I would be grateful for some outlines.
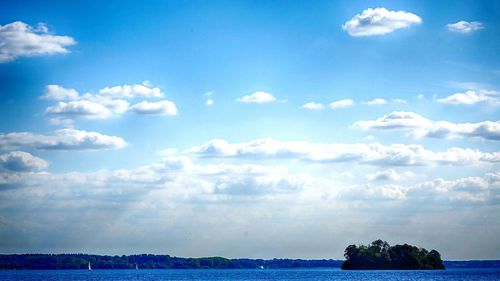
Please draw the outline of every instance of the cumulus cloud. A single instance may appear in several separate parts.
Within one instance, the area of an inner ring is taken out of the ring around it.
[[[0,172],[3,171],[24,172],[28,172],[44,170],[48,167],[48,163],[44,159],[34,156],[29,153],[21,151],[14,151],[0,155]]]
[[[404,172],[399,172],[394,169],[388,169],[386,170],[385,170],[374,173],[367,174],[366,179],[369,181],[398,181],[407,179],[413,177],[414,175],[413,173],[408,171]]]
[[[412,135],[416,137],[424,137],[441,138],[445,139],[463,137],[469,137],[487,140],[500,140],[500,121],[484,121],[476,123],[454,123],[446,121],[433,121],[413,112],[393,112],[374,120],[364,120],[355,122],[352,127],[356,129],[367,130],[402,130],[407,131]]]
[[[488,173],[483,176],[467,177],[450,180],[446,180],[439,178],[432,181],[428,181],[414,185],[410,188],[408,188],[407,195],[413,198],[434,198],[434,200],[439,199],[447,201],[487,202],[498,203],[500,198],[500,172],[496,172],[492,173]]]
[[[0,147],[5,148],[31,147],[36,149],[47,150],[94,150],[117,149],[124,148],[128,143],[121,138],[116,136],[110,136],[95,132],[89,132],[81,130],[71,129],[62,129],[54,132],[53,134],[49,135],[34,134],[30,132],[15,132],[4,134],[0,134]]]
[[[151,98],[160,98],[164,96],[164,92],[161,92],[160,88],[151,86],[147,80],[142,84],[126,85],[110,87],[106,87],[100,90],[99,89],[99,94],[104,97],[120,98],[124,98],[128,99],[136,97]]]
[[[325,108],[324,104],[320,103],[312,102],[308,102],[302,106],[302,108],[310,110],[321,110]]]
[[[367,144],[323,143],[312,143],[304,141],[278,141],[268,138],[238,143],[230,143],[221,139],[214,139],[204,144],[187,149],[184,153],[207,158],[247,158],[282,159],[292,159],[309,162],[326,163],[355,163],[379,166],[414,166],[437,165],[475,165],[481,163],[500,163],[500,152],[491,153],[483,152],[478,150],[453,147],[441,152],[436,152],[426,149],[421,145],[411,145],[399,144],[385,145],[377,143]]]
[[[417,204],[425,200],[430,204],[437,202],[465,201],[473,203],[499,203],[500,183],[500,172],[488,173],[483,176],[468,177],[446,180],[439,178],[422,182],[409,182],[403,186],[387,182],[413,178],[414,174],[410,172],[398,172],[392,169],[366,175],[366,184],[346,184],[332,177],[321,177],[300,173],[293,173],[283,166],[276,165],[226,164],[222,163],[212,164],[197,164],[187,156],[170,156],[152,164],[131,169],[124,169],[83,173],[72,173],[58,174],[42,173],[18,175],[14,173],[0,173],[0,185],[15,184],[22,186],[52,187],[31,194],[41,195],[46,193],[53,199],[59,197],[64,200],[88,200],[89,196],[94,200],[99,199],[108,204],[119,198],[135,201],[156,190],[161,192],[164,196],[153,195],[154,199],[167,203],[180,202],[193,203],[203,201],[209,202],[220,201],[266,199],[275,201],[280,200],[309,200],[318,204],[326,201],[339,203],[347,201],[372,200],[383,202],[387,200],[403,200]],[[22,168],[15,171],[33,171],[47,168],[42,163],[26,169]],[[56,195],[52,190],[55,186],[58,191]],[[5,155],[0,155],[1,162]],[[71,194],[77,194],[74,199]]]
[[[447,24],[447,27],[449,31],[463,34],[468,34],[473,32],[484,28],[482,23],[477,21],[467,22],[469,21],[462,21],[464,20],[453,23]]]
[[[46,25],[40,24],[35,28],[25,23],[18,21],[4,25],[0,25],[0,63],[4,63],[15,60],[19,57],[24,57],[45,55],[62,54],[69,53],[66,47],[76,44],[76,41],[71,37],[54,35],[50,34]]]
[[[269,93],[261,91],[257,91],[252,94],[243,96],[237,99],[238,102],[245,103],[268,103],[277,101],[277,100],[274,96]]]
[[[472,105],[480,103],[485,103],[489,105],[496,106],[500,105],[500,96],[498,92],[486,90],[469,90],[463,93],[456,93],[445,98],[439,99],[438,100],[439,103],[455,105]]]
[[[338,196],[342,199],[351,200],[405,200],[407,206],[411,204],[417,205],[425,202],[428,206],[436,204],[445,204],[465,202],[468,204],[474,203],[485,204],[498,204],[500,192],[500,172],[488,173],[482,176],[466,177],[449,180],[445,180],[441,178],[407,185],[401,185],[391,184],[375,186],[371,185],[360,185],[354,186],[341,190]]]
[[[422,22],[421,18],[415,14],[404,11],[391,11],[384,8],[369,8],[358,14],[344,24],[342,28],[352,36],[367,36],[382,35],[390,33],[398,29],[406,28],[415,25],[421,24]]]
[[[81,96],[75,89],[69,89],[56,85],[47,85],[45,95],[41,98],[58,101],[56,105],[50,106],[45,110],[46,115],[52,117],[51,122],[54,124],[69,124],[76,119],[105,119],[120,116],[129,110],[140,114],[177,115],[177,110],[176,105],[171,101],[166,100],[156,101],[149,101],[145,100],[130,106],[128,99],[145,98],[149,99],[163,97],[164,93],[158,88],[153,86],[147,81],[140,84],[106,87],[100,90],[95,94],[87,93]]]
[[[121,100],[111,100],[98,102],[94,101],[86,100],[79,100],[77,101],[63,102],[59,102],[57,105],[48,107],[45,112],[47,115],[60,117],[64,119],[66,118],[73,119],[79,118],[94,119],[106,119],[111,117],[116,114],[120,114],[126,111],[129,105],[127,101]]]
[[[75,100],[79,98],[79,94],[78,93],[75,89],[65,88],[58,85],[46,85],[45,95],[40,98],[58,101],[73,100]]]
[[[330,108],[334,109],[341,108],[350,107],[354,105],[355,103],[353,100],[349,99],[341,99],[343,100],[339,100],[332,102],[329,104]]]
[[[139,114],[147,114],[152,115],[150,114],[159,115],[176,115],[177,113],[177,109],[175,103],[172,102],[167,100],[161,100],[163,101],[153,102],[143,101],[132,106],[131,106],[129,110],[135,112]]]

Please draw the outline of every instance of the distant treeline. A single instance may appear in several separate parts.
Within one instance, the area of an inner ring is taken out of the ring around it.
[[[469,260],[465,261],[445,261],[443,262],[446,268],[500,268],[500,260]]]
[[[221,257],[190,258],[174,257],[167,255],[153,255],[149,254],[135,255],[109,256],[78,254],[22,254],[18,255],[0,255],[0,269],[87,269],[89,261],[94,269],[133,269],[137,267],[140,269],[199,269],[203,268],[220,269],[238,269],[267,268],[306,268],[339,267],[343,261],[337,260],[313,260],[291,259],[274,259],[270,260],[256,259],[229,259]]]
[[[274,259],[270,260],[256,259],[228,259],[219,257],[197,258],[187,258],[173,257],[166,255],[152,255],[148,254],[123,256],[109,256],[78,254],[22,254],[18,255],[0,255],[0,269],[87,269],[89,261],[94,269],[134,269],[137,263],[138,269],[194,269],[203,268],[226,269],[250,269],[263,267],[276,269],[285,268],[332,268],[341,267],[342,261],[338,260],[313,260],[291,259]],[[474,260],[472,261],[444,261],[445,268],[485,268],[500,267],[500,260]]]
[[[445,268],[439,252],[435,250],[427,251],[426,249],[406,244],[391,246],[385,241],[379,239],[373,242],[369,245],[360,245],[359,247],[355,245],[349,245],[345,250],[344,254],[346,261],[342,264],[341,269],[348,269],[361,270],[368,269],[387,269],[420,270],[432,270]]]

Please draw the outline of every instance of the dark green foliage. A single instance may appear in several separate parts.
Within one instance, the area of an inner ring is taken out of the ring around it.
[[[192,269],[203,268],[226,269],[238,268],[242,269],[257,268],[297,268],[326,267],[340,267],[341,261],[336,260],[326,260],[274,259],[270,260],[254,259],[228,259],[220,257],[190,258],[172,257],[168,255],[150,255],[150,254],[122,256],[106,256],[79,254],[59,254],[55,255],[45,254],[25,254],[21,255],[0,255],[0,269],[87,269],[89,261],[92,265],[92,269],[134,269],[137,263],[139,269]]]
[[[413,246],[407,244],[391,246],[386,242],[379,239],[372,242],[369,246],[361,245],[358,247],[354,245],[349,245],[345,250],[344,255],[346,259],[340,268],[344,269],[417,269],[445,269],[439,253],[435,250],[428,252],[426,249]]]

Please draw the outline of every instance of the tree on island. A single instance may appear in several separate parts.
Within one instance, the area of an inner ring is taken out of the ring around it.
[[[384,269],[403,269],[407,270],[422,269],[426,270],[445,269],[441,258],[440,253],[435,250],[427,251],[426,249],[406,244],[391,246],[385,241],[379,240],[373,241],[369,246],[361,245],[358,247],[355,245],[349,245],[345,250],[344,255],[346,259],[340,268],[347,270]]]

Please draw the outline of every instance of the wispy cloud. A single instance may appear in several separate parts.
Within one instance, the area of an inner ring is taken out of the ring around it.
[[[329,104],[330,108],[334,109],[350,107],[356,104],[355,103],[353,100],[349,99],[343,99],[339,100],[332,102]]]
[[[153,102],[143,101],[132,106],[131,106],[129,110],[135,112],[139,114],[160,115],[177,115],[177,109],[175,103],[167,100],[161,100],[163,101]]]
[[[321,110],[325,108],[324,104],[320,103],[312,102],[308,102],[302,106],[302,108],[310,110]]]
[[[445,98],[439,99],[437,101],[442,104],[461,105],[472,105],[476,104],[481,103],[487,104],[493,106],[500,106],[500,95],[497,91],[483,90],[469,90],[463,93],[456,93]]]
[[[461,20],[455,23],[451,23],[446,25],[449,31],[464,34],[468,34],[479,30],[484,28],[483,24],[481,22],[475,21],[470,22]]]
[[[237,99],[238,102],[245,103],[265,103],[276,102],[277,100],[278,99],[271,94],[266,92],[260,91],[259,91],[252,93],[253,94],[243,96]]]
[[[387,100],[380,98],[376,98],[366,102],[367,105],[374,105],[372,106],[380,105],[384,105],[388,103]]]

